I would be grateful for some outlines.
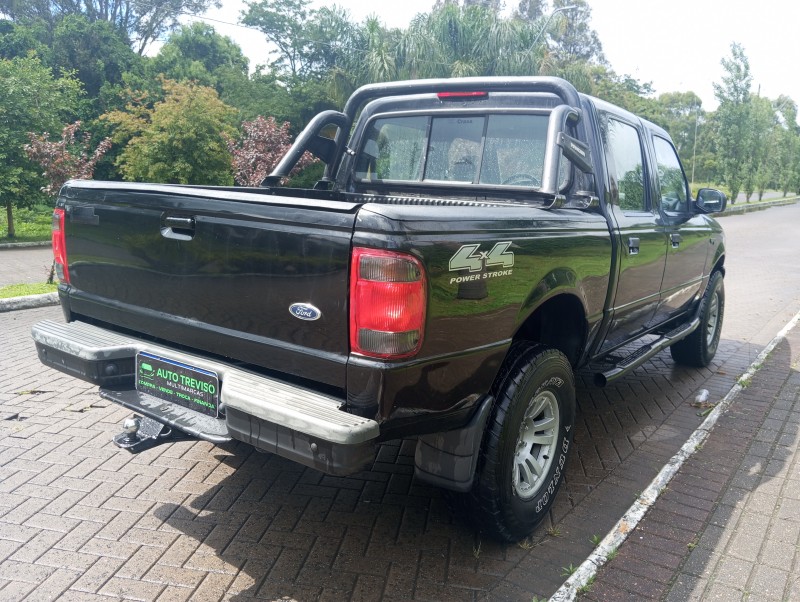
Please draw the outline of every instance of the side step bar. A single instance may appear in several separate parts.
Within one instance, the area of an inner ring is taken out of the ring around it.
[[[696,316],[692,321],[673,330],[663,335],[658,339],[640,348],[620,361],[612,368],[606,371],[595,373],[594,378],[595,385],[602,387],[630,371],[638,367],[655,355],[669,346],[691,334],[700,324],[700,319]]]

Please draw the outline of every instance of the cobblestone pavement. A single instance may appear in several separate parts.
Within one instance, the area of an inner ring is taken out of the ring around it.
[[[0,428],[0,580],[8,581],[0,595],[15,599],[31,591],[36,599],[59,595],[93,600],[94,595],[157,599],[215,599],[220,595],[274,598],[289,594],[299,600],[387,599],[408,600],[531,599],[533,595],[546,596],[561,584],[563,567],[580,562],[591,550],[590,536],[606,531],[701,420],[686,402],[702,386],[721,397],[750,356],[722,351],[727,360],[704,372],[678,368],[662,355],[631,377],[608,389],[580,388],[580,422],[565,485],[551,517],[530,540],[510,547],[484,540],[449,511],[440,493],[413,481],[413,440],[383,445],[372,470],[349,478],[334,478],[237,444],[218,446],[196,441],[175,442],[132,456],[108,442],[129,412],[98,398],[93,387],[38,365],[28,334],[31,324],[46,317],[57,318],[59,309],[54,307],[5,314],[0,321],[9,339],[0,386],[3,417]]]
[[[771,354],[768,361],[738,397],[736,403],[722,416],[702,448],[680,469],[666,491],[620,548],[615,558],[602,568],[583,599],[588,601],[661,599],[670,602],[693,600],[723,601],[758,600],[779,602],[800,599],[800,373],[800,327],[795,327]]]
[[[177,441],[133,456],[116,448],[109,441],[129,412],[99,399],[93,387],[39,365],[29,334],[30,326],[41,318],[59,319],[60,309],[53,307],[0,314],[0,505],[0,599],[93,599],[202,600],[294,597],[298,600],[529,600],[550,595],[562,582],[565,567],[578,566],[592,549],[591,536],[605,534],[703,418],[688,404],[702,387],[720,399],[776,331],[771,322],[785,323],[798,307],[800,283],[779,280],[793,269],[795,253],[763,270],[800,214],[799,207],[787,207],[728,219],[731,255],[726,282],[729,309],[717,358],[707,370],[681,369],[664,353],[604,390],[584,385],[578,390],[579,422],[565,482],[551,515],[532,537],[517,545],[501,545],[484,539],[451,513],[440,492],[413,480],[413,440],[383,444],[372,470],[347,478],[334,478],[237,444],[214,446],[201,441]],[[759,248],[760,257],[746,259],[747,248]]]

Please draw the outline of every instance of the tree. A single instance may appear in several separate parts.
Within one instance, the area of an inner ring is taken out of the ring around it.
[[[544,0],[520,0],[517,7],[514,12],[514,16],[519,19],[534,22],[543,17],[545,12],[546,4]]]
[[[749,127],[750,113],[750,89],[752,81],[748,60],[741,45],[737,43],[732,43],[730,58],[723,58],[721,62],[725,73],[721,83],[713,83],[714,91],[719,104],[715,117],[717,124],[717,147],[723,180],[730,190],[732,203],[736,203],[736,198],[744,183],[747,161],[750,151],[749,145],[750,137]]]
[[[41,183],[38,169],[26,156],[24,147],[28,140],[27,133],[31,131],[49,131],[60,129],[66,118],[74,113],[81,94],[80,85],[71,75],[58,78],[35,57],[0,59],[0,123],[4,124],[0,130],[0,202],[5,203],[9,238],[15,238],[13,211],[14,205],[23,205],[38,194]]]
[[[602,45],[597,34],[590,26],[591,10],[586,0],[554,0],[553,9],[563,9],[569,6],[574,7],[566,11],[567,15],[557,21],[560,25],[556,33],[551,35],[553,45],[552,50],[561,66],[577,62],[604,64],[605,60],[602,49]]]
[[[491,9],[480,6],[461,8],[455,4],[446,4],[441,8],[428,14],[417,15],[402,38],[403,56],[403,77],[456,77],[486,75],[533,75],[551,73],[547,50],[544,45],[536,44],[540,30],[537,25],[523,20],[503,18]]]
[[[757,192],[760,201],[763,196],[765,190],[774,177],[776,152],[775,146],[777,139],[777,124],[772,102],[768,98],[754,97],[751,101],[749,128],[750,139],[749,143],[750,151],[748,158],[744,181],[744,189],[748,203],[753,192]]]
[[[24,148],[29,159],[41,166],[44,170],[43,176],[48,183],[42,190],[52,196],[57,194],[64,183],[70,179],[91,179],[97,162],[104,156],[111,146],[111,140],[107,138],[103,139],[93,152],[89,152],[91,135],[86,131],[81,140],[76,140],[76,135],[81,126],[81,122],[77,121],[62,130],[61,140],[54,142],[49,140],[48,132],[42,134],[28,133],[30,142]]]
[[[661,116],[653,120],[666,129],[672,138],[681,159],[686,166],[690,161],[694,150],[696,133],[705,114],[702,108],[702,100],[693,92],[672,92],[659,95],[656,101]]]
[[[308,39],[306,33],[306,25],[316,12],[308,8],[309,0],[259,0],[261,1],[245,2],[248,8],[243,12],[241,22],[245,25],[256,28],[263,32],[266,38],[277,47],[278,58],[271,64],[278,69],[287,69],[290,76],[295,77],[308,74],[309,66],[307,59],[308,53]]]
[[[780,96],[775,102],[777,112],[780,116],[780,122],[777,133],[777,153],[775,171],[776,186],[786,196],[788,191],[793,188],[792,184],[794,176],[795,160],[800,154],[800,133],[797,122],[798,110],[797,104],[787,96]]]
[[[238,45],[228,37],[220,35],[211,26],[201,22],[195,22],[187,26],[183,26],[169,37],[167,41],[151,62],[150,69],[155,73],[177,81],[192,80],[201,85],[215,87],[221,93],[220,82],[231,76],[247,79],[249,62]]]
[[[74,72],[75,76],[81,81],[90,101],[96,103],[101,89],[105,85],[121,85],[123,73],[132,69],[133,65],[142,59],[131,50],[127,38],[119,34],[110,23],[103,21],[89,21],[84,15],[67,15],[57,23],[52,34],[52,66],[57,68],[62,72]]]
[[[32,51],[45,65],[50,65],[52,61],[52,30],[42,23],[16,23],[9,20],[0,20],[0,58],[9,59],[27,57]]]
[[[142,55],[150,44],[178,26],[180,17],[185,14],[201,14],[212,6],[217,7],[222,6],[220,0],[69,0],[61,2],[54,2],[43,0],[22,1],[18,0],[0,0],[0,12],[16,22],[29,21],[44,21],[52,30],[63,17],[81,15],[91,23],[102,21],[108,22],[132,41],[138,53]]]
[[[116,161],[126,180],[186,184],[213,185],[228,185],[232,184],[231,169],[231,157],[222,135],[232,136],[235,131],[231,124],[235,111],[220,100],[214,89],[194,84],[163,80],[165,98],[148,107],[146,98],[135,100],[126,107],[126,111],[114,111],[100,117],[117,126],[112,139],[117,143],[127,143]]]
[[[238,140],[228,137],[226,138],[228,149],[232,155],[235,182],[240,185],[253,187],[259,186],[291,146],[291,139],[289,134],[290,124],[286,122],[279,126],[273,117],[265,118],[259,115],[255,120],[242,122],[242,135]],[[310,154],[305,153],[292,171],[293,175],[315,161]]]

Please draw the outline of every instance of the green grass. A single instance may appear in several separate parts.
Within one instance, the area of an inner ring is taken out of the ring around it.
[[[15,208],[13,212],[15,231],[16,236],[12,239],[8,239],[8,227],[5,210],[0,211],[0,242],[28,242],[49,241],[51,237],[51,228],[53,208],[46,205],[39,205],[28,208]]]
[[[0,299],[6,299],[16,297],[56,292],[58,288],[56,284],[37,283],[35,284],[17,284],[0,287]]]

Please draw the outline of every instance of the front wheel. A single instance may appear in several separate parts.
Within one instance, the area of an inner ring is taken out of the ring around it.
[[[474,486],[469,496],[470,512],[485,534],[504,541],[516,541],[528,535],[547,514],[561,483],[571,443],[575,416],[575,387],[572,369],[566,357],[559,351],[542,347],[525,347],[510,363],[500,380],[494,409],[485,434]]]
[[[725,302],[724,283],[722,273],[716,270],[712,275],[701,302],[700,318],[701,322],[697,329],[688,336],[670,347],[672,357],[678,363],[695,367],[706,367],[712,360],[716,352],[719,343],[724,315]]]

